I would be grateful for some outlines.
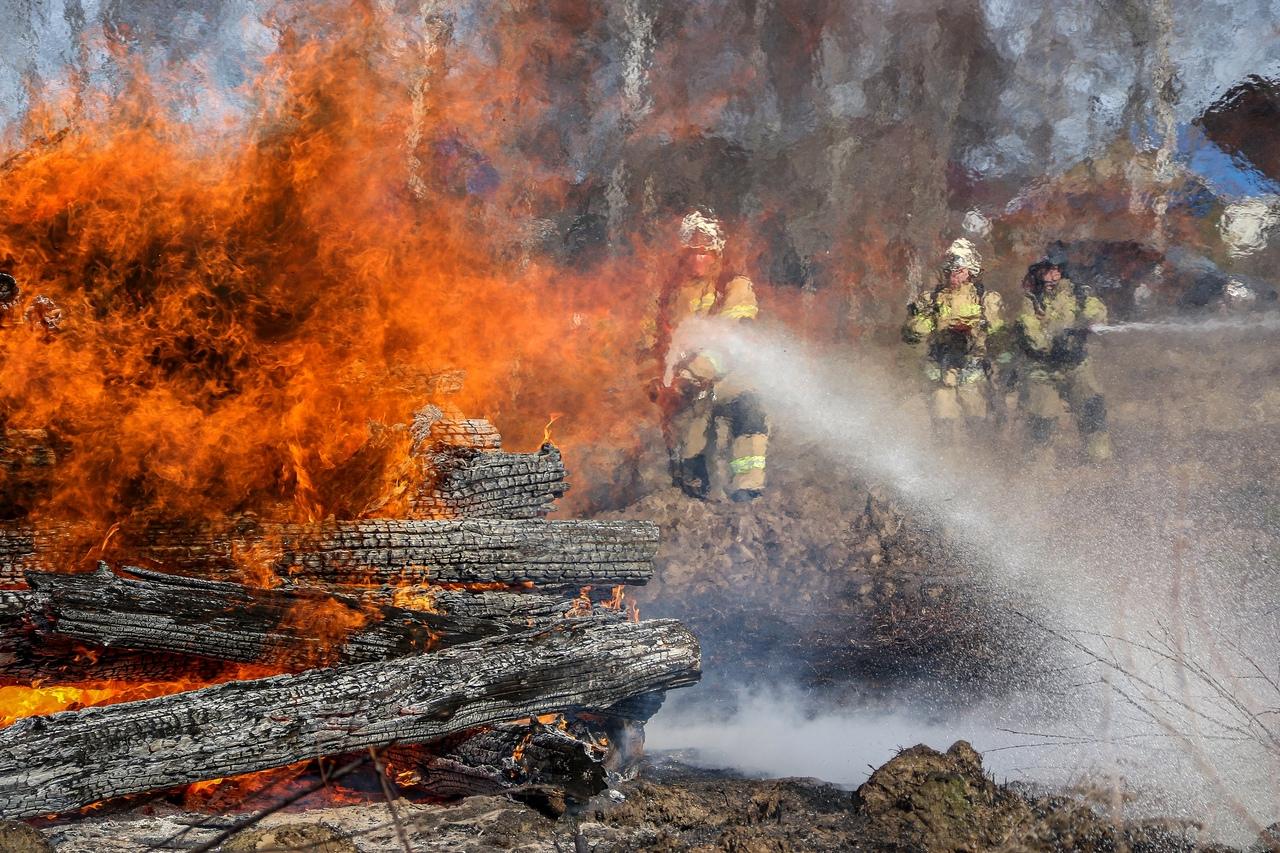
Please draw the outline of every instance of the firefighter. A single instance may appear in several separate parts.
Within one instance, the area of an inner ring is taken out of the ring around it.
[[[660,372],[670,381],[654,380],[655,400],[660,404],[673,481],[689,495],[705,500],[710,494],[712,462],[719,452],[715,441],[716,419],[727,419],[729,430],[729,497],[738,502],[759,497],[764,489],[769,425],[758,397],[746,386],[745,378],[729,369],[722,356],[707,348],[673,352],[673,334],[682,321],[696,317],[718,318],[733,323],[752,322],[758,315],[758,303],[751,280],[745,276],[726,273],[723,255],[725,240],[721,223],[708,212],[696,209],[682,219],[679,235],[682,251],[677,269],[664,286],[659,298],[654,351]]]
[[[936,435],[943,440],[954,439],[957,425],[963,420],[974,431],[985,428],[989,412],[991,363],[988,358],[988,338],[1002,332],[1001,299],[998,293],[986,291],[981,281],[981,257],[969,240],[960,237],[950,245],[941,268],[939,284],[931,291],[922,294],[908,305],[908,318],[903,328],[903,341],[922,350],[924,374],[928,389],[930,412]]]
[[[24,325],[41,334],[43,340],[51,342],[62,329],[65,317],[62,310],[51,298],[38,294],[25,303],[22,289],[12,275],[0,272],[0,327],[15,327]]]
[[[1017,322],[1017,335],[1026,364],[1019,400],[1028,420],[1029,434],[1034,447],[1049,448],[1063,401],[1075,418],[1089,459],[1097,464],[1111,459],[1112,450],[1108,432],[1105,401],[1088,359],[1087,342],[1091,325],[1107,322],[1107,308],[1086,286],[1075,284],[1065,277],[1065,258],[1057,254],[1050,255],[1030,266],[1023,281],[1024,308]]]

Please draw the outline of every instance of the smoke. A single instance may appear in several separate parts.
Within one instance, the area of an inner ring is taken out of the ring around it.
[[[807,705],[789,694],[758,694],[742,700],[737,714],[703,729],[675,713],[658,727],[658,744],[677,748],[705,735],[731,764],[749,771],[824,775],[823,743],[837,764],[863,756],[831,746],[885,726],[885,740],[870,738],[869,753],[881,754],[885,744],[921,740],[939,748],[962,736],[989,753],[991,770],[1048,784],[1121,779],[1136,812],[1206,820],[1215,831],[1244,840],[1275,819],[1280,742],[1274,722],[1280,698],[1273,667],[1278,655],[1275,579],[1259,569],[1258,545],[1244,531],[1267,527],[1250,502],[1200,481],[1196,465],[1246,465],[1250,448],[1220,448],[1195,440],[1105,469],[1059,476],[1058,470],[1000,458],[975,441],[956,447],[934,445],[922,407],[902,390],[902,379],[880,365],[806,347],[784,334],[711,321],[687,323],[678,330],[672,352],[710,348],[762,396],[778,431],[807,442],[840,470],[884,481],[927,523],[945,531],[985,605],[1025,622],[1024,643],[1050,645],[1043,669],[1020,673],[999,695],[949,713],[943,727],[916,701],[888,715]],[[829,778],[855,783],[859,774],[847,770]]]
[[[744,690],[733,698],[732,708],[710,713],[688,691],[671,697],[674,706],[666,709],[646,727],[646,748],[680,752],[683,762],[706,768],[731,767],[749,775],[817,778],[838,785],[856,786],[866,779],[870,772],[902,749],[921,742],[943,749],[966,734],[956,720],[946,724],[902,709],[872,711],[856,709],[830,710],[808,699],[794,687],[776,686],[766,689]]]
[[[691,766],[732,770],[758,778],[811,778],[854,789],[901,750],[921,743],[943,752],[957,740],[968,740],[983,756],[985,770],[999,780],[1015,780],[1056,791],[1075,786],[1100,793],[1120,788],[1133,816],[1148,816],[1206,825],[1211,834],[1241,845],[1254,840],[1260,819],[1275,809],[1274,779],[1268,766],[1240,749],[1228,754],[1243,762],[1227,777],[1172,738],[1151,732],[1098,730],[1082,711],[1096,711],[1089,696],[1058,697],[1060,702],[1083,703],[1073,714],[1052,715],[1045,710],[1045,696],[1027,692],[962,708],[941,708],[922,693],[869,707],[833,707],[830,702],[787,684],[741,689],[725,708],[710,706],[697,688],[672,696],[667,707],[646,726],[646,747],[650,753],[666,753]],[[1228,753],[1221,751],[1216,757],[1225,761]]]

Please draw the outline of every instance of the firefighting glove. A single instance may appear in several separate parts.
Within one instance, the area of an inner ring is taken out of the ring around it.
[[[660,378],[654,378],[647,383],[646,388],[646,394],[651,403],[660,403],[665,395],[666,386]]]
[[[673,379],[671,387],[684,402],[691,402],[707,397],[711,389],[710,385],[687,372],[682,372]]]
[[[1078,365],[1084,361],[1086,354],[1086,342],[1089,333],[1087,329],[1069,329],[1054,339],[1049,359],[1054,363],[1066,366],[1073,366]]]

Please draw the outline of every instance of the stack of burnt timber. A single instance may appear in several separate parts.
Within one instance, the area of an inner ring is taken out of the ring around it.
[[[564,481],[565,471],[559,451],[548,442],[535,454],[510,453],[501,451],[501,437],[487,420],[447,417],[437,406],[426,406],[416,414],[411,430],[413,443],[410,454],[419,460],[422,473],[420,484],[409,497],[409,516],[419,518],[538,518],[546,515],[555,500],[562,496],[567,487]]]
[[[634,621],[612,588],[648,581],[657,545],[657,527],[648,523],[542,519],[565,488],[560,454],[550,444],[531,454],[507,453],[488,423],[430,414],[415,421],[410,466],[422,470],[410,493],[415,517],[354,519],[295,524],[244,517],[218,524],[174,524],[152,519],[114,537],[112,561],[87,572],[68,571],[66,534],[54,527],[12,527],[0,533],[0,586],[21,587],[0,593],[0,685],[63,685],[183,681],[209,685],[153,698],[20,719],[0,732],[0,819],[70,811],[107,798],[262,770],[324,756],[393,747],[393,776],[436,797],[507,790],[522,796],[559,788],[561,799],[596,794],[666,690],[697,681],[700,655],[695,637],[674,620]],[[275,674],[249,680],[223,680],[244,664]]]

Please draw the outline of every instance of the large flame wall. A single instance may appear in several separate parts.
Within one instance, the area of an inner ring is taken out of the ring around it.
[[[505,45],[512,73],[498,76],[459,60],[450,80],[429,78],[422,52],[399,49],[377,15],[358,9],[273,21],[280,45],[251,89],[257,103],[252,120],[215,132],[181,120],[161,97],[166,84],[138,68],[123,95],[81,89],[73,102],[47,102],[34,109],[0,177],[0,267],[12,273],[25,291],[0,328],[0,396],[8,428],[49,428],[65,442],[52,496],[36,513],[103,523],[152,507],[176,516],[203,516],[284,502],[303,517],[324,516],[318,482],[363,442],[368,420],[402,421],[424,400],[427,375],[447,367],[467,370],[465,389],[456,402],[470,414],[495,416],[511,446],[534,446],[550,413],[567,413],[559,428],[585,435],[594,414],[641,405],[635,361],[647,282],[612,271],[588,277],[538,263],[519,248],[501,211],[560,192],[520,164],[484,159],[474,152],[518,117],[538,92],[518,88],[518,47]],[[64,315],[54,333],[21,316],[36,294],[53,299]]]

